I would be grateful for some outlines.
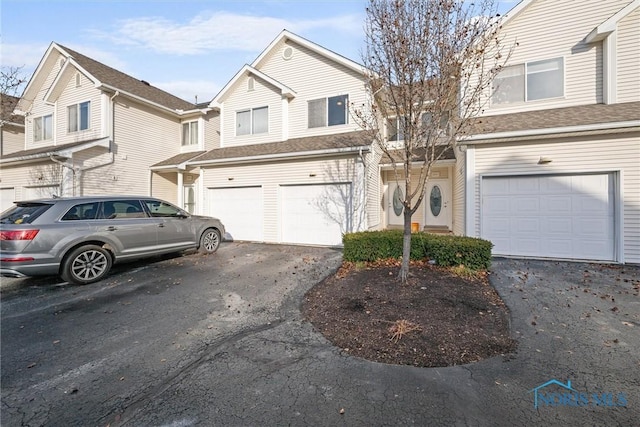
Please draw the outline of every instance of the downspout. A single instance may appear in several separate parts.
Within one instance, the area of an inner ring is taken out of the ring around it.
[[[115,157],[113,147],[115,136],[115,105],[113,101],[121,92],[117,91],[110,97],[111,113],[110,140],[110,144],[109,148],[110,158],[106,161],[102,163],[85,167],[86,168],[78,168],[74,173],[74,181],[76,177],[75,172],[79,173],[78,174],[78,181],[82,182],[81,181],[83,171],[84,172],[90,170],[108,165],[113,164],[115,160]],[[74,186],[74,196],[75,194],[75,184]]]
[[[69,169],[72,173],[72,196],[76,196],[76,173],[80,171],[80,168],[75,168],[71,165],[68,164],[64,162],[62,162],[54,158],[53,154],[50,154],[49,157],[51,161],[62,166],[64,168],[65,168]],[[60,183],[64,182],[64,177],[63,175],[62,182]],[[64,195],[64,190],[63,188],[63,194],[61,195]]]

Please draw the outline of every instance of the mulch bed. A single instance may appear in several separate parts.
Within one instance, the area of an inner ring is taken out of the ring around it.
[[[302,309],[304,316],[333,344],[352,355],[376,362],[424,367],[440,367],[470,363],[494,356],[514,352],[517,343],[510,337],[508,309],[497,293],[490,285],[485,273],[474,277],[463,277],[453,274],[452,270],[437,267],[424,263],[411,263],[409,283],[402,285],[397,279],[399,264],[395,261],[388,261],[357,268],[354,263],[344,263],[338,272],[317,285],[306,294]]]

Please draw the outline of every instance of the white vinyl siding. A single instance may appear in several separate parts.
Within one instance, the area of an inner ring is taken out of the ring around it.
[[[2,146],[0,155],[4,156],[8,154],[23,150],[25,149],[25,131],[24,127],[16,126],[11,124],[7,124],[2,126],[0,130],[2,133]]]
[[[315,127],[309,128],[308,111],[309,101],[344,95],[348,96],[349,104],[362,105],[366,103],[364,83],[364,77],[360,74],[301,46],[288,40],[286,46],[290,46],[295,51],[290,60],[284,60],[281,53],[286,44],[277,47],[258,64],[260,70],[277,81],[281,82],[296,91],[295,97],[289,101],[289,138],[296,138],[317,135],[334,134],[338,132],[345,132],[359,129],[352,119],[343,125]]]
[[[467,213],[472,216],[472,229],[465,230],[468,235],[480,236],[480,213],[481,209],[480,186],[480,176],[552,174],[614,173],[619,181],[619,191],[624,201],[616,199],[616,233],[620,233],[623,243],[622,249],[625,263],[640,263],[640,162],[640,136],[638,132],[615,137],[588,137],[557,141],[547,140],[543,143],[514,143],[484,146],[480,144],[475,146],[475,173],[474,188],[472,193],[474,212]],[[552,160],[550,164],[539,165],[538,161],[541,155]]]
[[[277,243],[281,242],[281,213],[280,186],[285,185],[321,184],[329,182],[353,182],[353,217],[352,224],[354,230],[361,230],[365,228],[364,195],[364,178],[361,164],[355,157],[338,159],[334,158],[318,159],[302,161],[280,161],[257,164],[205,167],[203,175],[203,184],[204,188],[252,187],[261,186],[262,192],[264,227],[263,241]],[[207,210],[204,214],[211,215],[211,201],[208,194],[204,204]]]
[[[640,101],[640,55],[638,51],[640,44],[640,8],[638,8],[626,17],[618,24],[617,37],[617,102],[627,102]]]
[[[277,141],[282,140],[283,127],[282,96],[279,89],[258,78],[254,78],[254,91],[247,91],[247,77],[245,76],[238,80],[233,88],[223,101],[223,105],[221,119],[222,127],[221,131],[222,135],[221,145],[225,147]],[[261,109],[265,109],[257,112],[258,125],[257,132],[253,132],[253,127],[252,109]],[[238,122],[238,112],[246,112],[244,122]],[[239,133],[238,123],[242,125],[243,131]]]
[[[106,135],[106,125],[103,121],[102,112],[102,93],[85,77],[80,73],[81,87],[76,86],[76,77],[77,73],[68,73],[69,79],[65,84],[66,86],[56,101],[56,112],[54,115],[55,124],[54,126],[56,134],[55,139],[56,145],[58,145],[85,140],[97,139]],[[87,120],[84,124],[80,122],[81,115],[79,111],[76,111],[75,131],[69,126],[74,123],[70,121],[69,108],[73,106],[79,107],[82,103],[88,106],[88,114],[83,118]]]
[[[150,183],[150,175],[149,166],[179,153],[182,127],[179,119],[158,114],[157,110],[131,101],[119,100],[115,106],[116,124],[114,142],[115,153],[111,164],[112,155],[103,148],[94,148],[77,153],[74,157],[79,165],[85,166],[101,164],[106,166],[88,170],[82,173],[84,195],[109,194],[128,194],[149,195]]]
[[[60,71],[60,60],[61,56],[54,53],[47,59],[47,64],[51,64],[51,69],[48,75],[39,75],[38,78],[42,80],[37,96],[34,97],[34,101],[31,107],[29,116],[25,118],[26,145],[24,149],[29,149],[52,145],[52,140],[43,140],[37,141],[34,137],[34,127],[33,118],[48,115],[54,116],[54,106],[48,104],[42,101],[47,91]],[[54,134],[52,139],[54,144],[57,136]],[[62,129],[65,130],[66,126],[63,125]]]
[[[502,114],[511,112],[526,111],[577,105],[603,103],[603,71],[601,42],[595,46],[584,42],[585,38],[592,30],[629,3],[628,0],[597,1],[579,4],[579,19],[570,19],[576,12],[576,3],[567,1],[547,0],[537,0],[530,3],[524,10],[505,25],[502,30],[503,46],[511,46],[518,42],[506,66],[560,57],[564,58],[565,91],[563,97],[537,100],[526,103],[520,103],[509,105],[492,105],[484,114]]]
[[[465,235],[465,183],[466,175],[465,156],[463,153],[457,152],[456,162],[452,172],[453,176],[452,175],[453,186],[452,191],[453,209],[452,230],[455,235]]]

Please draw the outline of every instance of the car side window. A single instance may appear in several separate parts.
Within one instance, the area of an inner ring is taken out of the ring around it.
[[[180,217],[184,215],[183,211],[176,207],[167,203],[157,200],[145,200],[146,206],[152,217]]]
[[[64,214],[61,219],[63,221],[90,220],[95,219],[98,205],[97,201],[92,203],[87,203],[75,205]]]
[[[147,216],[141,203],[139,200],[132,199],[130,200],[116,200],[103,202],[99,217],[101,219],[113,219],[136,218],[143,218]]]

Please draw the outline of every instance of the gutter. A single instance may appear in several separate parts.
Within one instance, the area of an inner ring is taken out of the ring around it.
[[[471,144],[477,141],[492,139],[513,138],[549,135],[561,133],[586,132],[590,131],[607,130],[619,129],[636,127],[640,126],[640,120],[631,121],[606,123],[601,123],[586,125],[559,127],[505,132],[501,132],[473,135],[461,138],[459,142],[463,144]]]
[[[157,103],[133,94],[129,92],[123,91],[115,87],[102,83],[96,87],[99,89],[106,89],[112,91],[116,93],[136,100],[144,104],[150,105],[157,109],[174,114],[179,117],[192,113],[205,114],[207,109],[197,109],[184,111],[179,109],[172,109]]]

